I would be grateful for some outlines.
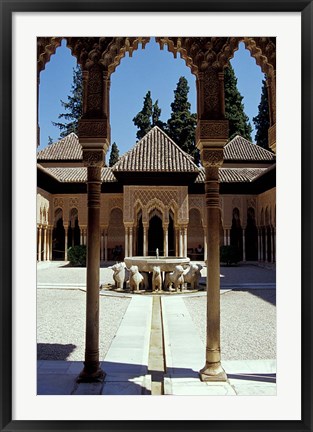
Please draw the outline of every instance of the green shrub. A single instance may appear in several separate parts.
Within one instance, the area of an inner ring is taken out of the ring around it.
[[[68,250],[68,261],[69,259],[71,265],[78,266],[86,266],[86,255],[87,251],[85,245],[75,245],[77,246],[70,247]]]
[[[234,246],[230,245],[225,245],[227,246],[221,246],[220,249],[220,261],[228,266],[232,264],[237,264],[240,260],[240,254],[238,248]]]

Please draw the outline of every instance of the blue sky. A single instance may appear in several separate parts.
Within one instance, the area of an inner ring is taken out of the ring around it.
[[[180,76],[185,76],[188,81],[190,89],[189,96],[192,112],[196,112],[196,100],[195,77],[180,56],[176,58],[164,48],[162,52],[152,37],[150,42],[144,50],[140,48],[134,52],[132,58],[126,55],[111,76],[110,107],[111,131],[111,142],[116,142],[121,155],[135,144],[137,130],[132,121],[133,117],[142,109],[144,96],[150,89],[153,102],[158,99],[159,106],[162,110],[161,120],[166,121],[170,116],[175,89]],[[63,40],[62,46],[58,48],[56,53],[47,64],[45,70],[41,72],[40,79],[39,110],[40,140],[40,148],[44,148],[48,142],[48,136],[51,136],[54,142],[59,139],[59,129],[52,125],[51,121],[58,121],[58,115],[64,111],[59,100],[68,101],[66,96],[70,94],[73,76],[73,69],[77,64]],[[240,43],[240,47],[231,61],[238,79],[238,88],[243,97],[244,107],[254,129],[252,119],[258,112],[258,105],[260,101],[263,74],[248,51]]]

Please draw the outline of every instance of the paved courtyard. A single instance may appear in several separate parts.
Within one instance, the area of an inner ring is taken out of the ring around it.
[[[275,393],[276,321],[276,304],[275,271],[251,265],[242,265],[237,267],[221,267],[221,342],[223,366],[228,366],[228,376],[235,380],[236,373],[258,373],[262,376],[267,373],[267,379],[257,383],[257,391],[253,386],[248,389],[246,380],[244,393],[242,382],[214,389],[226,394],[252,394],[252,390],[262,394],[271,394]],[[85,309],[86,299],[85,289],[86,268],[70,268],[63,263],[38,263],[37,282],[37,303],[38,387],[39,394],[78,394],[79,389],[74,386],[75,378],[81,369],[84,356]],[[151,328],[152,295],[135,295],[100,291],[100,360],[104,362],[104,368],[108,373],[106,383],[99,394],[130,394],[151,394],[151,374],[148,368],[149,339]],[[206,292],[199,293],[161,296],[164,338],[164,354],[167,367],[164,376],[164,394],[186,394],[186,389],[193,394],[211,394],[212,388],[199,381],[197,372],[204,364],[205,350]],[[100,270],[100,284],[113,283],[112,272],[109,268],[103,266]],[[55,386],[58,380],[54,380],[49,384],[47,380],[51,379],[51,371],[55,373],[62,371],[58,390]],[[121,377],[125,371],[131,372],[122,386],[117,386],[116,375]],[[140,377],[138,386],[129,385],[132,375]],[[202,272],[204,284],[206,268]]]

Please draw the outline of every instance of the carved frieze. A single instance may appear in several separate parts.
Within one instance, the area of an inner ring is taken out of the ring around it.
[[[63,208],[64,204],[64,202],[63,198],[54,198],[54,208],[61,207],[59,208]]]
[[[78,198],[70,198],[69,201],[69,207],[72,208],[78,208],[79,205]]]
[[[80,138],[96,137],[107,138],[108,136],[108,132],[107,121],[106,119],[102,120],[86,119],[82,119],[79,121],[78,130],[78,134]]]
[[[197,142],[202,139],[203,140],[211,140],[216,139],[221,140],[225,140],[225,143],[228,138],[228,120],[199,120],[198,123],[196,133]]]

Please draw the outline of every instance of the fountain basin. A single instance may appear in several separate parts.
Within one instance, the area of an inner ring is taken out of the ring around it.
[[[177,265],[181,265],[184,266],[190,264],[190,258],[186,257],[162,257],[162,256],[158,258],[154,256],[136,256],[132,257],[125,257],[124,259],[127,269],[134,265],[138,266],[139,271],[144,272],[153,272],[153,268],[156,266],[159,266],[161,271],[170,272],[174,270]]]

